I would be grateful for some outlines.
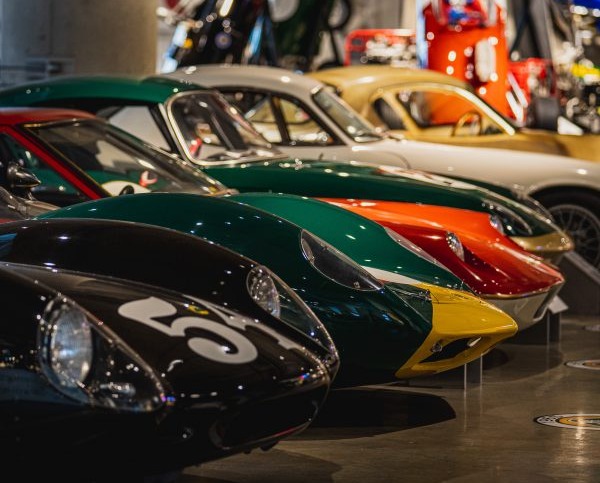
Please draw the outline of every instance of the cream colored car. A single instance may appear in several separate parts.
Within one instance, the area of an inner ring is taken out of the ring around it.
[[[373,124],[404,136],[409,139],[472,147],[488,147],[562,155],[600,162],[600,136],[592,134],[572,135],[517,127],[476,94],[469,84],[459,79],[432,70],[382,65],[358,65],[324,70],[308,74],[312,77],[335,88],[337,94]]]
[[[307,159],[321,158],[339,161],[356,161],[412,168],[473,180],[502,184],[537,199],[550,209],[559,224],[569,232],[576,244],[576,250],[593,265],[600,267],[600,163],[557,155],[502,149],[491,147],[485,149],[413,140],[381,132],[317,79],[278,68],[255,66],[225,65],[200,65],[183,69],[167,75],[202,85],[216,87],[243,111],[245,115],[266,138],[290,156]],[[457,129],[467,129],[467,118]],[[371,81],[367,77],[363,82],[367,84]],[[325,75],[327,71],[312,75]],[[333,76],[327,82],[333,84]]]

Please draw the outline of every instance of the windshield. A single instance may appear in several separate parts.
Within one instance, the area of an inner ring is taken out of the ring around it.
[[[170,103],[168,108],[180,141],[191,159],[201,161],[205,160],[214,161],[226,159],[235,159],[250,155],[268,157],[277,156],[281,154],[272,148],[271,144],[259,134],[238,110],[227,102],[221,95],[214,93],[184,93],[174,98]]]
[[[314,101],[328,116],[356,142],[368,142],[381,139],[382,135],[376,131],[376,128],[364,119],[335,94],[326,89],[322,88],[313,95]]]
[[[26,127],[46,144],[84,172],[111,194],[116,195],[124,193],[157,191],[176,192],[191,192],[203,194],[213,194],[226,190],[225,186],[207,176],[187,163],[144,144],[136,138],[107,123],[96,120],[86,120],[64,123],[55,123],[40,125],[33,125]]]
[[[417,85],[407,85],[396,91],[396,99],[419,128],[427,130],[427,134],[446,136],[451,134],[450,130],[444,127],[458,126],[452,131],[453,135],[470,134],[467,129],[469,123],[463,121],[475,115],[476,134],[496,134],[503,133],[505,129],[499,124],[503,122],[514,128],[513,124],[475,93],[451,85],[421,83]],[[389,124],[391,113],[379,109],[379,116]],[[459,129],[458,125],[462,128],[463,124],[466,129]]]

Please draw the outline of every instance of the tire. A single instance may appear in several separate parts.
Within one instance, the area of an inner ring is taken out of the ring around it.
[[[552,131],[556,132],[558,129],[558,119],[561,114],[561,111],[558,98],[550,97],[532,96],[531,102],[528,109],[528,118],[527,125],[534,128]]]
[[[575,244],[575,251],[589,263],[600,270],[600,195],[588,192],[572,193],[550,193],[536,198],[551,212],[557,225],[564,229],[571,237]]]

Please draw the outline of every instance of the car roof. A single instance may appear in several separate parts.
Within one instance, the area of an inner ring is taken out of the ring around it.
[[[7,105],[16,106],[21,105],[40,104],[54,99],[69,98],[97,98],[134,99],[141,102],[156,103],[161,103],[178,92],[202,90],[206,88],[198,85],[158,76],[138,77],[99,76],[71,76],[67,77],[59,77],[0,90],[0,105]]]
[[[97,119],[92,114],[82,111],[71,109],[49,108],[4,107],[0,109],[0,124],[5,125],[13,125],[27,123],[47,122],[64,120],[83,119]]]
[[[275,67],[250,65],[231,65],[227,64],[215,65],[207,64],[187,67],[165,75],[172,78],[194,82],[205,85],[216,86],[259,86],[270,90],[283,92],[290,91],[312,91],[322,86],[321,82],[307,76],[284,69]]]
[[[338,68],[327,69],[309,73],[308,75],[326,84],[333,85],[342,92],[351,86],[355,90],[365,90],[371,93],[378,88],[405,83],[411,83],[434,82],[463,88],[471,91],[472,89],[468,83],[453,77],[433,70],[387,65],[370,65],[355,65]],[[364,89],[359,88],[364,85]]]

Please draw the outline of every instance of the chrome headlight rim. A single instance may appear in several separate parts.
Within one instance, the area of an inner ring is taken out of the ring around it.
[[[94,346],[90,323],[85,313],[66,298],[60,296],[50,300],[44,309],[40,322],[37,347],[42,371],[46,377],[55,387],[59,387],[62,392],[83,389],[85,380],[89,374],[94,356]],[[60,366],[62,362],[57,360],[56,354],[58,347],[56,347],[61,328],[59,324],[64,316],[80,317],[81,331],[86,333],[89,355],[89,360],[85,368],[81,367],[79,379],[72,376],[72,366],[69,374],[61,370]]]
[[[59,294],[47,303],[39,319],[37,334],[37,359],[41,372],[52,386],[65,396],[81,404],[124,412],[154,412],[162,408],[167,402],[167,391],[160,378],[148,364],[116,334],[103,323],[68,297]],[[60,325],[69,324],[62,319],[65,315],[78,319],[83,331],[90,336],[85,338],[89,344],[90,356],[85,371],[82,371],[79,378],[75,378],[68,374],[62,374],[55,358],[56,340],[62,329]],[[137,379],[133,385],[127,382],[127,376],[119,373],[119,369],[124,366]],[[113,380],[113,373],[125,378],[126,382]],[[111,356],[110,362],[103,358],[107,355]],[[136,393],[136,388],[141,389],[140,394]],[[108,364],[109,371],[104,367]]]

